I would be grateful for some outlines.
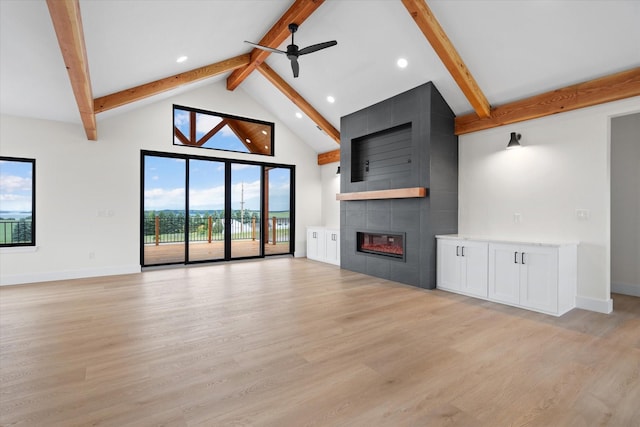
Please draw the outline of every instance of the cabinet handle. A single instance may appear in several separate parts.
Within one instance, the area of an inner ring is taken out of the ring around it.
[[[521,264],[524,265],[525,265],[525,263],[524,258],[525,254],[523,251],[521,254]]]
[[[518,252],[514,252],[514,262],[515,264],[519,263],[517,261],[517,256]]]
[[[317,233],[315,232],[313,232],[312,235],[313,238],[317,238]]]
[[[465,256],[464,251],[465,247],[463,245],[461,248],[461,254],[463,258]]]
[[[456,256],[459,256],[459,246],[456,246]]]

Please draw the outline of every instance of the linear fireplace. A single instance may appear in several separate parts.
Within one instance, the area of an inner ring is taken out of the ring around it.
[[[392,258],[405,261],[405,233],[392,233],[370,232],[356,231],[357,247],[357,252],[384,257]]]

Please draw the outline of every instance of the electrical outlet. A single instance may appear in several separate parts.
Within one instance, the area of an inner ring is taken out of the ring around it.
[[[89,259],[94,259],[95,257],[95,253],[92,251],[91,250],[88,254]]]
[[[513,222],[517,224],[522,222],[522,217],[521,213],[517,212],[513,214]]]

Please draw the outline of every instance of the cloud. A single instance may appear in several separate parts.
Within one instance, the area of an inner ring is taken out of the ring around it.
[[[10,193],[24,191],[32,191],[32,179],[19,176],[11,175],[0,175],[0,188],[3,193]]]
[[[144,206],[145,210],[179,209],[184,209],[185,205],[185,192],[183,188],[169,189],[155,188],[144,191]]]

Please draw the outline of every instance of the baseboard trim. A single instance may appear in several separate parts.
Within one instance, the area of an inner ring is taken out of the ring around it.
[[[57,272],[35,273],[20,275],[14,275],[0,276],[0,286],[25,284],[30,283],[45,282],[61,280],[67,280],[103,276],[110,276],[115,275],[140,273],[142,268],[138,265],[130,266],[108,267],[95,269],[87,269]]]
[[[611,289],[613,293],[617,293],[622,294],[633,296],[640,297],[640,284],[633,285],[631,284],[619,283],[611,282]]]
[[[613,309],[613,300],[610,298],[606,300],[595,299],[593,298],[576,296],[576,308],[578,308],[601,313],[608,314],[612,313]]]

